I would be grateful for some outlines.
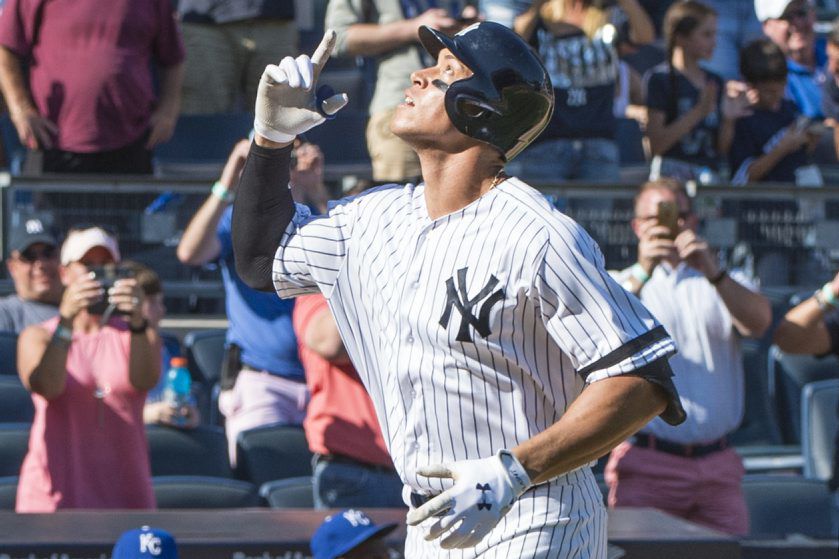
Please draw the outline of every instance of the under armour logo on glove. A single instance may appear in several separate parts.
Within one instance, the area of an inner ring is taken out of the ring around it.
[[[504,299],[504,293],[501,288],[493,292],[499,281],[495,276],[491,275],[485,286],[473,298],[469,298],[467,291],[467,278],[468,266],[457,271],[457,284],[452,276],[446,280],[447,299],[445,309],[438,324],[448,329],[453,307],[461,314],[461,320],[456,339],[461,342],[472,342],[473,339],[469,329],[470,324],[479,335],[485,338],[491,333],[489,318],[492,308]],[[487,299],[480,307],[478,317],[473,313],[473,309],[481,299]]]
[[[481,498],[481,502],[477,503],[477,509],[480,510],[486,509],[487,510],[491,510],[492,504],[488,502],[486,496],[486,492],[492,491],[489,484],[481,484],[476,484],[476,489],[482,492]]]

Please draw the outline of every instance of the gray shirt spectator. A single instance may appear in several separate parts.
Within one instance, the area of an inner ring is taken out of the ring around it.
[[[43,322],[57,315],[59,309],[56,305],[49,303],[43,303],[36,301],[23,299],[19,295],[13,294],[0,300],[0,331],[14,332],[18,333],[30,325]]]

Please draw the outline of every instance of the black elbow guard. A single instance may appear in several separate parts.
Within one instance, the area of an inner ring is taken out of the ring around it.
[[[664,421],[671,425],[678,425],[685,421],[687,415],[681,403],[679,395],[672,380],[673,374],[672,370],[666,357],[662,357],[637,369],[629,374],[640,377],[660,387],[665,391],[667,398],[667,406],[660,416]]]

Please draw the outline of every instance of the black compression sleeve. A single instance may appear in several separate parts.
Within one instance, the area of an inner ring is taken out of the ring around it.
[[[288,189],[290,157],[292,146],[280,149],[267,149],[252,143],[248,157],[244,166],[238,189],[232,217],[232,241],[237,273],[248,286],[261,291],[273,291],[272,267],[275,254],[282,236],[295,213],[295,208],[290,189]]]

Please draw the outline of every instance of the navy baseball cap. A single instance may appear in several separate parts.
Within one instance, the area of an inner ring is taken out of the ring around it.
[[[362,511],[354,509],[347,509],[337,514],[326,518],[313,535],[310,543],[313,559],[335,559],[339,557],[372,538],[386,535],[396,528],[397,524],[393,523],[377,525]]]
[[[130,530],[122,534],[112,550],[112,559],[178,559],[178,553],[174,537],[165,530],[144,526],[139,529]]]
[[[42,220],[35,218],[31,218],[25,220],[12,230],[10,235],[9,250],[14,251],[22,252],[32,245],[37,243],[41,243],[53,246],[57,246],[58,242],[51,230]]]

